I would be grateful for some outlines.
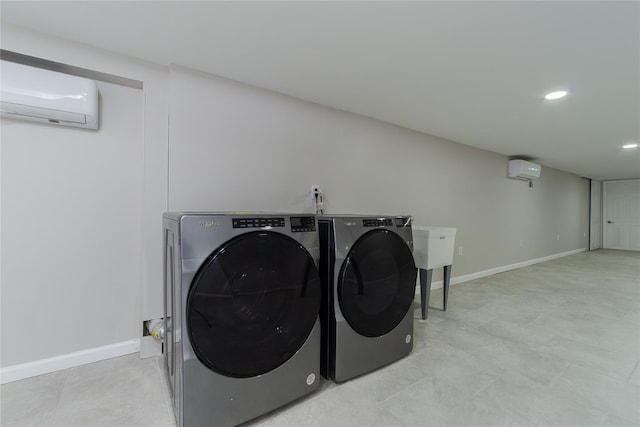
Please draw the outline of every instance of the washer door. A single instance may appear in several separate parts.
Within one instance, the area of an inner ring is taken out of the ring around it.
[[[405,316],[410,308],[415,295],[416,269],[412,253],[408,246],[397,234],[385,229],[378,229],[368,232],[358,239],[349,252],[342,266],[339,276],[337,293],[341,310],[349,325],[359,334],[369,337],[381,336],[393,330]]]
[[[225,376],[244,378],[260,375],[280,366],[295,354],[305,342],[315,324],[321,301],[321,286],[318,272],[313,259],[305,248],[291,238],[275,232],[261,231],[243,234],[230,240],[215,250],[205,261],[194,278],[187,298],[186,319],[189,337],[196,356],[207,367]]]

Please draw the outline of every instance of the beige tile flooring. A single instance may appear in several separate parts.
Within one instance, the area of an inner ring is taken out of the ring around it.
[[[640,426],[640,252],[600,250],[575,255],[456,285],[451,288],[447,313],[432,307],[427,321],[420,320],[419,305],[415,306],[415,349],[409,356],[384,368],[339,385],[325,381],[320,391],[253,421],[249,425],[276,426]],[[3,385],[1,389],[1,426],[175,426],[159,358],[139,359],[135,354]],[[441,289],[432,292],[431,303],[434,307],[441,302]]]

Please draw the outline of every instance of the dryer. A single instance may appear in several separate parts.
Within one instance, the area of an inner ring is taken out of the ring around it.
[[[164,233],[164,291],[166,331],[164,353],[164,363],[178,426],[232,426],[254,418],[316,390],[319,385],[320,353],[320,323],[318,317],[321,300],[321,285],[317,267],[319,248],[316,217],[308,214],[165,213],[163,217]]]
[[[327,378],[341,382],[384,366],[409,354],[413,347],[413,316],[412,303],[415,295],[416,269],[413,257],[411,217],[367,216],[342,215],[318,217],[321,253],[320,262],[320,272],[323,285],[323,295],[321,311],[322,335],[321,374]]]

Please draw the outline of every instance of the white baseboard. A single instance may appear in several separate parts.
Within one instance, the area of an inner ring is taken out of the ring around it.
[[[141,339],[133,339],[127,341],[71,353],[41,360],[0,368],[0,383],[3,384],[60,370],[134,353],[141,351]],[[498,267],[462,276],[452,277],[450,283],[452,285],[523,267],[583,252],[585,248],[574,250],[505,266]],[[157,346],[150,342],[144,345],[145,358],[157,354]],[[431,290],[443,287],[443,280],[432,282]],[[419,299],[419,286],[416,286],[416,292]]]
[[[532,265],[575,254],[581,253],[586,251],[585,247],[544,257],[525,261],[509,265],[503,266],[465,275],[450,278],[450,285],[461,283],[481,278],[504,272]],[[443,287],[443,280],[433,281],[431,286],[431,290],[438,289]],[[416,286],[416,296],[419,300],[420,287]]]
[[[95,362],[125,355],[138,352],[140,348],[140,339],[135,339],[108,345],[89,349],[31,362],[0,368],[0,383],[3,384],[56,371]]]

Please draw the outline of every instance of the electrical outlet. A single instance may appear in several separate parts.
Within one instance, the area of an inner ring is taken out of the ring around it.
[[[322,192],[321,188],[317,185],[311,185],[311,189],[310,194],[311,194],[311,198],[314,202],[316,199],[316,195],[322,193]]]
[[[560,234],[557,234],[557,241],[560,241]]]
[[[519,242],[519,246],[522,247],[523,247],[523,242],[522,238]]]
[[[458,252],[459,256],[463,256],[463,246],[459,246],[459,248]]]

